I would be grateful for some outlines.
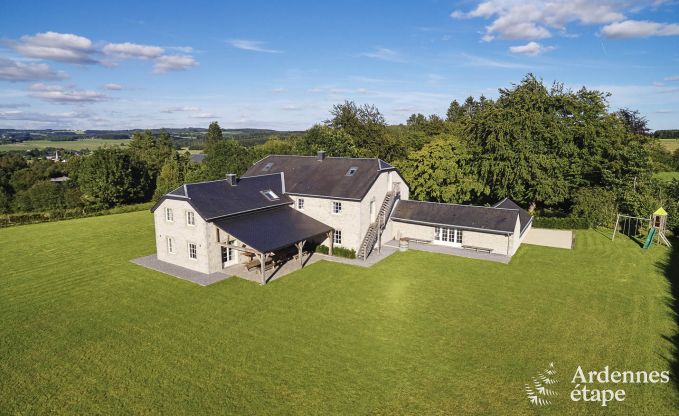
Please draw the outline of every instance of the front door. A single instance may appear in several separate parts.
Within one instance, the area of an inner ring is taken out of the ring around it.
[[[221,255],[223,266],[224,267],[226,267],[235,263],[236,262],[236,258],[234,249],[230,247],[226,247],[222,246],[221,249]]]

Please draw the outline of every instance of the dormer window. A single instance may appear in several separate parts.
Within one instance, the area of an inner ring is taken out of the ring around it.
[[[260,192],[270,201],[274,201],[279,200],[279,196],[271,190],[265,190]]]
[[[354,176],[358,169],[358,167],[350,167],[345,176]]]
[[[270,171],[273,165],[273,163],[271,162],[267,163],[262,169],[262,171]]]

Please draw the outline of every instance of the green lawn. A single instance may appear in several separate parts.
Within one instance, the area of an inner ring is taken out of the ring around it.
[[[76,151],[87,149],[93,150],[103,146],[117,146],[129,143],[128,139],[115,140],[109,139],[98,139],[80,139],[73,141],[61,141],[39,140],[32,140],[19,143],[5,144],[0,144],[0,152],[5,151],[22,150],[41,149],[49,147],[54,148],[59,148]]]
[[[661,139],[660,141],[661,143],[668,151],[673,152],[677,149],[679,148],[679,139]]]
[[[675,352],[671,340],[678,337],[666,262],[670,251],[657,246],[646,252],[624,237],[611,242],[604,234],[593,231],[578,232],[575,251],[523,246],[509,265],[413,251],[396,254],[369,269],[322,261],[265,286],[234,278],[205,288],[130,264],[127,260],[154,252],[153,221],[148,211],[118,215],[0,229],[0,414],[329,414],[444,414],[531,415],[596,414],[663,415],[676,414],[679,392],[674,384],[624,385],[628,399],[603,408],[595,404],[572,403],[568,398],[574,369],[580,364],[584,369],[667,370]],[[551,407],[531,408],[523,391],[524,385],[553,360],[561,382],[554,387],[560,394]]]
[[[673,179],[679,179],[679,172],[675,171],[666,171],[664,172],[660,172],[653,174],[654,178],[660,179],[660,180],[669,182]]]

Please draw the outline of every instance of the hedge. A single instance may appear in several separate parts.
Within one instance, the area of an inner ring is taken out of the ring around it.
[[[582,218],[568,217],[535,217],[533,220],[533,226],[536,228],[559,229],[586,229],[590,228],[587,220]]]
[[[108,209],[82,208],[68,209],[39,212],[19,213],[0,215],[0,228],[28,224],[39,223],[63,220],[125,213],[138,211],[149,210],[154,204],[152,201],[145,203],[129,205],[124,205]]]
[[[352,259],[356,259],[356,254],[355,250],[337,246],[333,248],[333,255],[338,257],[342,257]],[[316,245],[314,248],[315,252],[323,254],[329,254],[329,248],[324,245]]]

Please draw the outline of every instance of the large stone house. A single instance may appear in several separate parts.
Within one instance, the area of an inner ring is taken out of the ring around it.
[[[260,267],[264,283],[265,268],[273,261],[287,260],[296,255],[300,260],[305,243],[323,244],[332,252],[336,246],[355,250],[359,259],[366,259],[375,248],[394,240],[410,240],[462,249],[481,250],[510,257],[515,253],[532,222],[531,216],[507,198],[493,207],[429,203],[409,200],[409,187],[397,169],[380,159],[326,157],[323,151],[316,156],[268,156],[253,164],[241,178],[231,175],[222,180],[185,184],[163,196],[153,208],[158,260],[206,274],[216,273],[227,267],[242,263],[246,267]]]

